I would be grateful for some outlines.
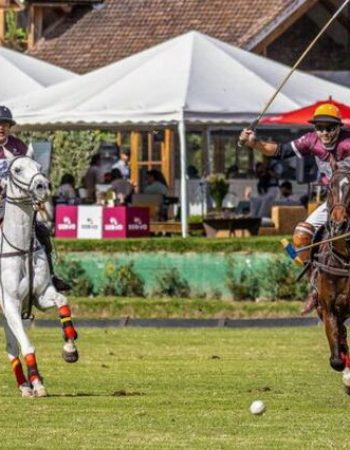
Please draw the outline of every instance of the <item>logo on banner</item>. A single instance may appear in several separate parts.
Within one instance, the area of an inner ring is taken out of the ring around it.
[[[105,230],[108,231],[122,231],[123,229],[123,224],[117,222],[119,221],[114,217],[110,217],[109,219],[109,223],[105,224]]]
[[[64,216],[61,223],[58,224],[58,230],[62,231],[75,230],[76,230],[76,223],[72,223],[70,217],[66,216]]]
[[[85,230],[96,230],[98,229],[98,225],[94,223],[93,219],[91,218],[87,218],[86,221],[86,223],[81,225],[81,228]]]
[[[133,219],[133,223],[131,223],[128,225],[128,229],[134,231],[146,231],[148,228],[147,224],[143,223],[141,218],[137,217],[134,217]]]

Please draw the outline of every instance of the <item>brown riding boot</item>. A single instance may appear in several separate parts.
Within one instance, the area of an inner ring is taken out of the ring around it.
[[[299,249],[302,247],[307,246],[311,244],[315,233],[315,227],[307,222],[299,222],[296,227],[293,236],[293,242],[296,248]],[[310,271],[309,276],[311,284],[311,288],[305,301],[303,309],[301,312],[301,315],[305,315],[311,312],[317,305],[318,294],[316,289],[312,285],[313,274]],[[310,249],[299,253],[299,258],[306,264],[310,257]]]
[[[46,254],[50,272],[52,282],[54,286],[58,292],[62,292],[70,290],[71,286],[66,282],[55,274],[53,265],[52,256],[52,252],[53,250],[51,242],[51,237],[49,229],[42,223],[36,221],[35,228],[36,236],[41,245],[43,246]]]
[[[305,301],[304,306],[301,312],[301,316],[306,315],[312,312],[315,307],[316,309],[316,307],[318,303],[318,295],[317,290],[313,287],[312,287]]]

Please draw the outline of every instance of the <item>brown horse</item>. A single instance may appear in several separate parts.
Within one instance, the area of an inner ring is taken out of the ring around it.
[[[345,322],[350,316],[350,236],[337,240],[321,244],[313,261],[314,272],[312,277],[314,285],[318,292],[318,306],[317,311],[320,318],[324,323],[331,354],[330,359],[330,366],[337,371],[343,371],[343,381],[346,391],[350,396],[350,363],[349,350],[347,342],[347,331]],[[333,161],[333,175],[330,181],[327,201],[328,219],[322,239],[335,237],[350,232],[350,171],[338,168]]]

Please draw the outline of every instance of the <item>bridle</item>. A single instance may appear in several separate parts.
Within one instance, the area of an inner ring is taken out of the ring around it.
[[[332,214],[336,208],[341,208],[345,211],[347,218],[347,223],[346,227],[343,231],[343,233],[347,233],[350,229],[350,221],[349,212],[347,207],[345,203],[346,198],[342,198],[342,191],[338,195],[337,201],[328,210],[329,217],[327,225],[329,233],[331,230],[332,221],[331,220]],[[343,175],[343,180],[339,184],[346,180],[346,182],[349,186],[349,190],[348,195],[350,195],[350,174],[348,171],[342,170],[337,169],[333,174],[330,180],[330,183],[328,187],[329,193],[328,191],[328,196],[332,195],[330,187],[335,176]],[[341,186],[338,188],[340,189],[343,187]]]
[[[338,236],[346,242],[346,254],[337,250],[333,243],[337,238],[325,240],[327,247],[327,251],[320,252],[315,255],[316,259],[313,261],[313,265],[320,270],[329,274],[337,276],[350,278],[350,248],[349,244],[350,236],[349,229],[350,231],[350,219],[348,219],[348,209],[344,201],[346,199],[342,197],[342,193],[339,193],[337,200],[329,209],[328,201],[327,202],[327,207],[329,216],[326,228],[330,234],[332,231],[332,225],[331,216],[335,208],[344,208],[347,217],[345,230],[343,230],[344,237]],[[350,173],[344,170],[338,169],[334,171],[330,181],[328,196],[333,195],[330,187],[335,176],[343,175],[350,187]],[[350,195],[350,188],[347,194]],[[342,185],[338,188],[341,189]]]
[[[34,181],[37,176],[42,176],[42,173],[40,171],[34,174],[28,182],[23,181],[22,179],[14,174],[12,169],[15,162],[19,159],[28,159],[34,161],[29,157],[24,155],[20,155],[13,158],[10,162],[7,171],[5,175],[12,184],[22,192],[26,195],[23,197],[17,198],[6,195],[6,202],[12,204],[32,204],[34,208],[38,203],[34,198],[32,188]]]

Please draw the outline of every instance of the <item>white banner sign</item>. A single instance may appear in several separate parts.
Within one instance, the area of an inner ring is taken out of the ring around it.
[[[78,206],[78,238],[93,238],[102,239],[102,206]]]

